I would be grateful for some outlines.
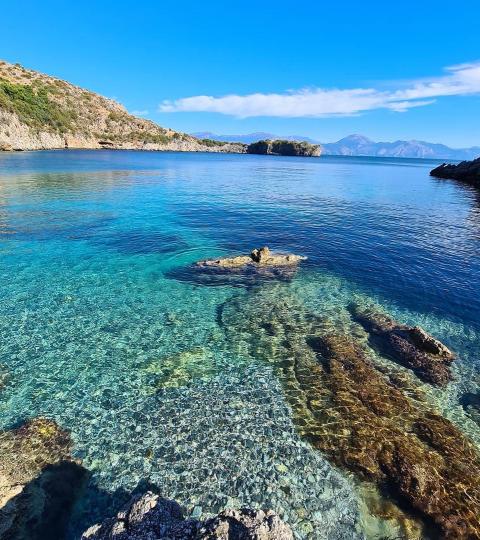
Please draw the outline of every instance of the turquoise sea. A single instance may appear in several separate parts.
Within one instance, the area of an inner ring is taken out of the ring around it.
[[[134,489],[154,484],[165,497],[178,500],[193,516],[205,516],[226,507],[251,506],[273,508],[292,526],[298,538],[372,538],[358,486],[350,474],[337,468],[297,433],[289,406],[271,364],[254,355],[246,344],[251,335],[231,339],[237,328],[232,310],[236,302],[247,304],[256,293],[275,299],[292,298],[340,328],[355,332],[347,308],[353,298],[376,303],[401,322],[419,324],[458,353],[453,382],[446,390],[428,390],[429,400],[479,445],[480,427],[462,405],[462,396],[480,393],[480,193],[457,183],[433,179],[428,174],[438,161],[405,159],[333,157],[295,158],[265,156],[119,151],[49,151],[0,154],[0,366],[9,372],[9,382],[0,395],[0,428],[7,429],[30,417],[47,416],[72,433],[75,454],[92,475],[70,521],[71,539],[93,523],[112,514]],[[193,262],[215,256],[245,253],[262,246],[309,257],[292,279],[255,283],[250,280],[201,281],[189,268]]]

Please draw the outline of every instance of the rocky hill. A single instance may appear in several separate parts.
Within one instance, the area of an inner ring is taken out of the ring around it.
[[[97,148],[196,151],[231,152],[245,152],[244,145],[201,139],[160,126],[149,120],[133,116],[119,103],[61,80],[23,67],[0,61],[0,150],[25,150],[71,148]]]

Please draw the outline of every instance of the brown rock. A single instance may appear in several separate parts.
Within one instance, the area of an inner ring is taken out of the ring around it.
[[[352,306],[351,310],[355,320],[361,324],[370,335],[370,344],[382,354],[390,357],[404,366],[413,370],[419,378],[427,382],[440,386],[446,385],[452,378],[450,365],[455,356],[446,346],[418,326],[412,327],[399,323],[380,311],[372,308],[362,308],[358,306]]]

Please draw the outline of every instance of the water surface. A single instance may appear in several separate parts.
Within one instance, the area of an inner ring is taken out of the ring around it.
[[[99,151],[49,151],[0,155],[0,363],[10,372],[10,383],[0,396],[1,425],[6,429],[31,416],[46,415],[73,432],[74,453],[93,474],[72,523],[72,537],[95,520],[106,517],[138,484],[152,483],[199,516],[230,506],[261,506],[276,509],[294,528],[298,538],[344,538],[362,534],[353,480],[337,470],[298,436],[280,386],[270,366],[239,346],[232,347],[219,320],[220,309],[239,296],[252,294],[248,287],[202,285],[189,278],[188,264],[207,257],[244,252],[260,245],[309,256],[294,280],[272,287],[272,295],[294,295],[313,311],[348,327],[347,305],[355,296],[375,301],[404,323],[420,324],[459,353],[455,381],[447,392],[436,392],[437,406],[475,440],[479,440],[478,427],[457,402],[465,392],[478,392],[480,356],[480,198],[477,192],[459,184],[428,177],[436,161],[377,158],[290,158],[263,156]]]

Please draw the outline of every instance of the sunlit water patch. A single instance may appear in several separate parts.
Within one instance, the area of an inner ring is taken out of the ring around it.
[[[71,537],[93,522],[111,514],[135,487],[156,484],[164,496],[177,499],[196,515],[207,515],[227,506],[271,507],[281,513],[301,538],[355,538],[362,523],[353,478],[331,466],[324,456],[299,435],[273,365],[233,338],[222,320],[222,308],[257,294],[253,281],[203,283],[191,277],[190,264],[207,257],[246,252],[261,245],[310,257],[296,275],[263,290],[274,301],[286,293],[339,331],[366,340],[347,308],[352,301],[375,302],[403,323],[420,324],[459,354],[454,366],[455,379],[445,391],[423,385],[428,401],[479,444],[480,438],[473,397],[479,393],[480,319],[479,203],[475,193],[453,184],[428,178],[430,163],[415,160],[309,159],[102,151],[26,153],[0,156],[0,328],[1,342],[0,372],[7,383],[0,395],[1,426],[7,428],[35,415],[47,415],[72,432],[75,455],[93,475],[72,520]],[[390,367],[391,360],[377,358]]]

